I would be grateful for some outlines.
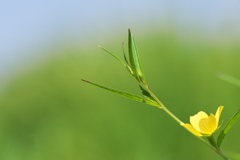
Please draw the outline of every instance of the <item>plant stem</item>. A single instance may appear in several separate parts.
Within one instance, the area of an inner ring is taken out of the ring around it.
[[[226,160],[230,160],[230,158],[229,158],[219,149],[218,148],[216,152],[220,155],[220,156]]]
[[[227,157],[221,150],[217,144],[215,139],[213,135],[212,135],[208,137],[207,138],[210,144],[214,147],[214,151],[218,154],[223,158],[226,160],[230,160],[231,159]]]
[[[159,105],[158,107],[162,109],[176,121],[180,124],[183,124],[183,122],[178,118],[169,110],[165,107],[163,103],[156,97],[158,96],[155,96],[155,95],[146,84],[143,84],[148,91],[155,100]]]
[[[170,112],[164,105],[163,110],[169,115],[176,121],[180,124],[183,124],[183,122],[179,119],[171,112]]]
[[[213,150],[223,158],[226,160],[230,160],[221,150],[217,145],[217,144],[212,134],[209,138],[208,136],[207,138],[209,142],[209,143],[206,141],[201,137],[197,136],[193,134],[195,136],[203,142],[209,147]],[[142,83],[143,87],[144,85],[146,89],[147,89],[149,93],[154,99],[158,104],[158,106],[161,110],[162,109],[177,122],[181,125],[184,124],[179,118],[174,115],[171,111],[167,109],[164,105],[150,89],[147,85]]]

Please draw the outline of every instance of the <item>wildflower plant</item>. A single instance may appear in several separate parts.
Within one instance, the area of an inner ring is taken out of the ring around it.
[[[236,112],[219,134],[219,135],[216,141],[214,137],[214,132],[220,128],[220,116],[224,107],[223,106],[219,106],[215,114],[211,113],[208,117],[208,114],[202,111],[201,111],[194,115],[190,117],[190,123],[184,123],[169,110],[158,98],[150,89],[147,83],[143,70],[140,60],[135,41],[129,28],[128,33],[128,53],[127,55],[124,49],[124,45],[122,43],[123,55],[124,60],[120,59],[119,57],[100,46],[99,47],[123,64],[123,65],[134,78],[136,79],[140,89],[142,92],[141,96],[126,92],[110,88],[82,79],[81,80],[85,82],[101,88],[114,93],[131,99],[137,101],[150,105],[157,107],[163,110],[181,126],[187,130],[195,136],[223,158],[223,159],[227,160],[231,159],[223,153],[220,147],[224,138],[240,115],[240,109]]]

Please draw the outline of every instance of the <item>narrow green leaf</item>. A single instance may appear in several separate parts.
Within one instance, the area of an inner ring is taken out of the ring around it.
[[[124,59],[126,63],[128,71],[134,76],[134,74],[130,64],[127,58],[126,53],[124,47],[124,43],[122,43],[122,47]]]
[[[149,99],[150,99],[155,102],[157,103],[150,93],[142,86],[140,84],[139,86],[141,90],[143,95]]]
[[[119,61],[126,67],[127,66],[125,62],[124,64],[124,61],[123,61],[118,57],[114,54],[103,48],[102,46],[98,45],[99,49],[100,48],[112,56]]]
[[[124,61],[122,61],[119,57],[105,49],[99,45],[97,46],[112,56],[123,64],[132,75],[133,75],[133,72],[128,62],[125,60],[126,62],[125,64]]]
[[[238,79],[234,77],[223,73],[219,73],[218,76],[220,78],[225,81],[238,86],[240,87],[240,79]]]
[[[132,69],[133,69],[134,74],[135,76],[137,72],[133,57],[132,44],[132,38],[131,33],[129,28],[128,33],[128,44],[129,58],[130,64]]]
[[[129,61],[128,61],[124,47],[124,43],[122,43],[122,47],[125,63],[126,61],[126,64],[130,65]]]
[[[93,85],[109,91],[122,96],[129,98],[133,100],[141,102],[154,106],[158,107],[158,104],[155,102],[145,98],[143,98],[139,96],[129,93],[122,91],[117,90],[103,86],[89,81],[82,79],[81,80],[83,81]]]
[[[232,127],[233,125],[236,121],[240,115],[240,108],[233,116],[229,121],[222,131],[221,132],[219,136],[218,135],[217,144],[220,148],[220,146],[224,138],[229,131]]]
[[[133,71],[134,75],[137,79],[145,84],[146,84],[146,82],[144,74],[141,63],[140,62],[139,56],[136,45],[134,38],[132,36],[130,29],[128,31],[128,41],[129,55],[129,59],[131,67]]]

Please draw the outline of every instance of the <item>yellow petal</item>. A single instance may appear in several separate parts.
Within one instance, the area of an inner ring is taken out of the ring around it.
[[[183,126],[192,133],[197,136],[202,136],[202,134],[197,131],[191,124],[180,124]]]
[[[218,125],[221,113],[224,107],[225,106],[222,106],[218,107],[218,108],[215,115],[217,121],[217,125]]]
[[[208,118],[208,116],[205,112],[201,111],[199,112],[195,115],[194,116],[190,116],[190,122],[193,127],[199,132],[201,132],[201,130],[199,126],[199,124],[200,120],[204,118]]]
[[[199,127],[202,134],[207,135],[211,135],[217,128],[217,122],[216,118],[213,114],[209,114],[211,115],[207,118],[204,118],[199,121]]]

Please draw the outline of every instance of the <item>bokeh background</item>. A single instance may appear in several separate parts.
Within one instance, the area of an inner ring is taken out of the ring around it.
[[[223,127],[240,106],[240,88],[223,81],[217,77],[217,73],[225,73],[240,78],[239,66],[240,56],[240,23],[239,19],[240,9],[240,1],[236,0],[228,1],[221,0],[201,1],[193,1],[189,0],[177,1],[170,0],[130,1],[99,1],[95,0],[85,1],[81,0],[61,1],[33,1],[27,0],[19,1],[13,0],[0,2],[0,99],[0,159],[5,160],[148,160],[158,160],[193,159],[197,160],[216,159],[222,159],[217,154],[181,127],[160,109],[124,98],[94,87],[80,81],[81,78],[114,88],[140,94],[137,83],[121,64],[98,48],[99,44],[121,57],[122,55],[121,42],[127,42],[127,29],[131,28],[136,40],[142,63],[150,86],[163,103],[184,122],[188,122],[190,116],[201,110],[214,114],[219,105],[225,105],[222,116]],[[240,121],[236,123],[223,142],[222,147],[227,154],[240,153],[239,144]]]

